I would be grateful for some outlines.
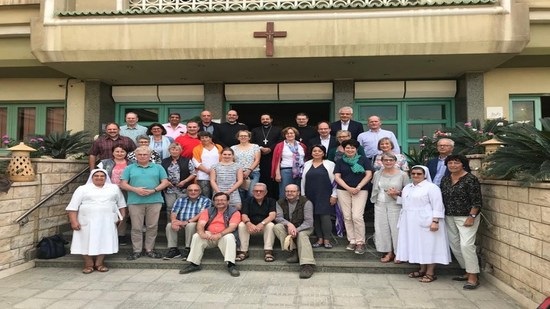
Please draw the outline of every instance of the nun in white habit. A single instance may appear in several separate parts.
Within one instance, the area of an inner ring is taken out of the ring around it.
[[[112,254],[118,252],[118,238],[116,225],[123,216],[126,211],[126,203],[122,193],[117,185],[111,183],[108,173],[102,169],[94,169],[90,173],[87,183],[77,188],[74,193],[69,204],[66,208],[73,231],[73,235],[71,245],[71,254],[82,254],[84,261],[83,273],[88,274],[96,270],[100,272],[105,272],[109,270],[104,264],[104,259],[106,254]]]
[[[398,242],[396,256],[397,260],[420,264],[420,269],[409,274],[409,278],[419,278],[420,282],[428,283],[437,279],[435,272],[435,264],[441,264],[448,265],[451,261],[451,257],[444,219],[444,207],[441,192],[438,186],[432,183],[428,168],[426,166],[416,165],[411,168],[412,183],[404,187],[401,194],[402,208],[398,224]]]

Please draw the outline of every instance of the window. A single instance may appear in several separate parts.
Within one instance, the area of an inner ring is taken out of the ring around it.
[[[163,123],[167,123],[169,114],[173,112],[178,112],[181,116],[181,122],[185,124],[188,120],[195,119],[199,119],[200,114],[204,107],[203,103],[189,103],[177,103],[163,104],[159,105],[158,103],[153,104],[143,103],[121,103],[117,104],[117,109],[116,122],[121,125],[125,125],[125,114],[132,111],[138,115],[140,125],[147,126],[155,122]]]
[[[65,108],[63,103],[45,103],[27,104],[24,103],[20,104],[0,104],[0,132],[1,136],[7,135],[11,138],[17,141],[23,141],[27,136],[40,135],[46,135],[55,132],[60,132],[65,130]]]
[[[528,123],[533,125],[540,130],[542,127],[540,120],[541,117],[550,117],[549,113],[548,107],[550,103],[548,96],[525,96],[521,97],[510,97],[510,121],[515,122]]]
[[[449,127],[453,125],[454,121],[452,112],[454,99],[427,99],[393,100],[389,100],[366,100],[357,102],[358,115],[354,115],[355,119],[364,123],[365,130],[368,130],[367,121],[368,117],[372,115],[377,115],[381,117],[382,121],[382,128],[394,132],[401,148],[402,152],[410,152],[412,148],[419,149],[419,139],[425,136],[432,136],[436,130],[446,126]]]

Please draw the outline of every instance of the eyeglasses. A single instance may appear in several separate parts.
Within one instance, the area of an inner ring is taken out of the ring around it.
[[[266,191],[264,190],[253,190],[253,192],[258,193],[262,193]]]
[[[285,193],[295,193],[299,191],[296,190],[291,190],[293,191],[289,190],[285,190]]]
[[[386,162],[392,162],[396,160],[392,159],[384,159],[381,161]]]
[[[413,172],[410,174],[414,176],[419,175],[425,175],[422,173],[416,173]]]
[[[201,190],[198,189],[187,189],[188,192],[197,192]]]

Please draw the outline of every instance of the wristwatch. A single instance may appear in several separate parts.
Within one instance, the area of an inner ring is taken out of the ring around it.
[[[477,217],[477,214],[469,214],[470,217],[475,218]]]

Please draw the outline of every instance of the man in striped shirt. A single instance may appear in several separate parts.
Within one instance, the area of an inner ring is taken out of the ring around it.
[[[202,210],[212,206],[211,200],[201,194],[200,186],[196,184],[190,184],[187,188],[187,195],[177,199],[173,206],[170,216],[170,221],[166,226],[166,235],[169,249],[167,253],[164,257],[165,260],[176,258],[182,256],[185,261],[189,252],[192,237],[196,230],[196,226],[199,216],[199,214]],[[185,246],[183,253],[177,248],[178,236],[178,231],[185,230]]]

